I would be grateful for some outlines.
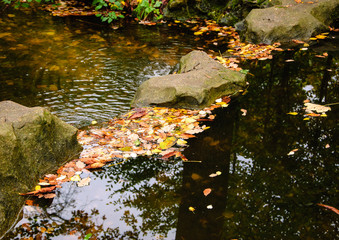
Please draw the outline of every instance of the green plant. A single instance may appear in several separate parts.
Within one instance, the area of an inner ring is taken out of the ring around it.
[[[163,16],[160,12],[160,8],[162,4],[162,2],[157,0],[142,0],[134,10],[134,12],[139,20],[144,20],[148,18],[149,16],[153,16],[156,20],[160,20]]]
[[[123,10],[123,7],[122,0],[93,0],[92,5],[95,6],[95,10],[97,11],[103,9],[101,8],[105,8],[109,10],[108,11],[104,13],[104,12],[96,14],[97,17],[100,17],[103,22],[108,21],[106,22],[110,23],[114,20],[116,20],[119,18],[123,18],[125,17],[121,14],[118,15],[114,12]]]

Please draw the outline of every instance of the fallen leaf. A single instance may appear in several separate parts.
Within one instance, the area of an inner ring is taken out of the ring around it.
[[[54,193],[47,193],[49,194],[44,194],[43,197],[47,199],[50,199],[56,197],[56,194]]]
[[[81,170],[82,169],[86,167],[86,164],[83,162],[79,160],[79,161],[76,162],[76,167]]]
[[[191,178],[196,181],[199,180],[203,179],[202,178],[199,174],[195,173],[192,173]]]
[[[320,206],[324,207],[336,213],[337,214],[339,214],[339,210],[337,208],[327,205],[318,203],[317,205]]]
[[[293,115],[298,115],[298,113],[296,112],[289,112],[286,114]]]
[[[246,116],[247,112],[247,110],[245,109],[240,109],[242,113],[242,116]]]
[[[331,108],[326,106],[321,105],[307,102],[308,103],[304,103],[304,104],[306,108],[305,112],[312,113],[310,112],[314,111],[318,113],[324,113],[331,110]]]
[[[190,206],[188,209],[190,210],[188,211],[194,212],[195,210],[195,208]]]
[[[79,175],[75,175],[69,179],[72,181],[80,181],[81,179]]]
[[[290,151],[287,155],[294,155],[295,152],[299,150],[300,149],[294,149]]]
[[[212,189],[211,191],[211,188],[206,188],[203,192],[204,195],[207,196],[211,193]]]
[[[174,137],[168,137],[167,139],[159,144],[159,147],[163,150],[167,149],[173,146],[176,142],[176,138]]]
[[[80,180],[77,184],[78,187],[81,187],[89,185],[89,184],[91,180],[91,178],[90,177],[86,177],[86,178]]]
[[[99,162],[95,162],[97,163],[94,163],[88,166],[86,166],[86,169],[96,169],[101,168],[106,164]]]

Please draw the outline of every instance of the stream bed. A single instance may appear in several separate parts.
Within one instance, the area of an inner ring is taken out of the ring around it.
[[[216,109],[216,119],[209,124],[210,128],[188,142],[189,146],[183,153],[191,162],[172,160],[165,161],[154,157],[141,157],[80,175],[83,178],[90,176],[90,186],[78,187],[75,182],[64,183],[53,200],[40,200],[33,206],[24,206],[18,222],[3,239],[83,239],[91,233],[91,239],[176,239],[180,240],[235,239],[339,239],[339,219],[337,214],[318,203],[339,208],[338,183],[339,170],[337,149],[339,97],[338,86],[339,66],[338,35],[333,35],[306,51],[293,50],[276,53],[272,60],[243,62],[242,67],[249,70],[249,87],[244,95],[232,101],[229,107]],[[126,112],[138,86],[149,77],[168,74],[183,56],[192,50],[204,48],[204,41],[182,27],[165,25],[151,27],[130,23],[125,27],[115,30],[84,18],[54,18],[43,12],[8,11],[0,19],[0,100],[12,100],[26,106],[43,106],[65,121],[77,127],[85,127],[93,121],[103,122]],[[305,99],[318,104],[331,104],[327,117],[307,117],[303,108]],[[205,196],[202,191],[211,188],[211,193]],[[298,115],[287,114],[293,112]]]

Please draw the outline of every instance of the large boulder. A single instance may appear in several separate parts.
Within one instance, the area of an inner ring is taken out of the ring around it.
[[[0,104],[0,186],[0,239],[2,234],[15,220],[15,218],[22,205],[24,198],[19,196],[19,192],[26,192],[32,189],[40,177],[49,171],[58,167],[65,161],[75,157],[80,153],[81,147],[77,141],[77,129],[54,116],[46,109],[39,107],[29,108],[10,101],[2,101]]]
[[[246,84],[245,79],[246,75],[226,68],[221,64],[210,58],[205,52],[199,51],[193,51],[180,59],[180,68],[178,74],[167,75],[167,76],[154,77],[141,84],[136,93],[131,105],[135,107],[151,106],[153,105],[171,107],[198,108],[202,108],[208,106],[221,96],[233,94],[244,88]]]
[[[328,26],[338,18],[339,0],[322,0],[312,1],[315,3],[307,3],[307,1],[298,4],[293,0],[282,0],[279,5],[263,9],[253,9],[248,15],[242,23],[237,25],[239,30],[243,30],[241,33],[243,39],[250,42],[270,44],[274,42],[288,42],[294,39],[308,41],[311,36],[328,30]]]

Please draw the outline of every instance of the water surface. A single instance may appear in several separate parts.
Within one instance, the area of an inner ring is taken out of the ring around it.
[[[166,161],[152,157],[144,157],[130,160],[89,173],[83,173],[81,177],[90,176],[92,180],[89,186],[78,188],[74,182],[64,184],[53,201],[40,200],[36,206],[25,206],[23,216],[12,231],[7,235],[7,239],[37,238],[50,239],[82,239],[91,232],[93,239],[241,239],[338,239],[339,216],[332,211],[318,205],[320,203],[339,208],[337,139],[338,99],[338,50],[334,40],[306,51],[288,51],[276,54],[272,60],[247,62],[244,66],[249,69],[251,74],[248,79],[250,86],[244,95],[231,102],[230,107],[216,110],[217,117],[208,130],[189,141],[190,147],[184,151],[185,157],[196,162],[183,163],[179,160]],[[93,120],[104,121],[129,109],[129,103],[138,85],[150,76],[167,74],[181,56],[202,44],[184,31],[163,26],[151,28],[134,24],[116,31],[80,21],[67,21],[51,18],[40,12],[33,18],[29,15],[18,18],[3,17],[0,23],[11,34],[1,35],[0,69],[1,98],[14,100],[28,106],[44,106],[66,121],[77,126],[84,126]],[[334,104],[327,116],[305,119],[303,100],[321,104]],[[202,191],[211,187],[212,193],[205,197]],[[299,149],[292,155],[287,154],[293,149]],[[318,57],[325,52],[329,53],[327,57]],[[295,117],[286,113],[299,112]],[[209,176],[219,171],[220,175],[213,177]]]

